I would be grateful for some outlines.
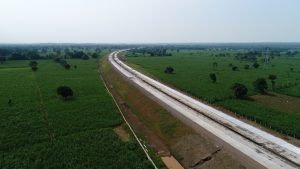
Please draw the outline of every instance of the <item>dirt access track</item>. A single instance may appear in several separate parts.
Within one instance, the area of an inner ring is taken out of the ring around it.
[[[255,163],[260,168],[300,168],[300,148],[297,147],[279,138],[241,121],[197,100],[188,96],[157,81],[150,78],[128,66],[118,59],[117,55],[120,51],[110,54],[109,61],[118,71],[130,81],[153,97],[156,101],[179,117],[188,121],[190,125],[195,125],[200,127],[223,143],[223,145],[229,146],[248,158],[247,162]]]

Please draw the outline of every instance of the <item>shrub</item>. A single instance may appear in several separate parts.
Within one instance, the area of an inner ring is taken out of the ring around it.
[[[174,72],[174,68],[170,67],[166,67],[165,71],[164,72],[168,74],[172,74]]]
[[[37,67],[38,63],[37,61],[30,61],[29,64],[30,67]]]
[[[238,83],[236,83],[230,88],[234,90],[234,95],[235,97],[240,99],[241,98],[245,98],[247,96],[248,90],[246,86],[242,84]]]
[[[73,96],[73,92],[71,88],[67,86],[61,86],[57,88],[57,94],[61,95],[65,100],[70,97]]]
[[[31,66],[32,71],[37,71],[38,69],[38,67],[36,66],[32,67]]]
[[[266,80],[263,78],[260,78],[256,79],[253,83],[254,89],[258,92],[262,94],[265,94],[267,89],[268,89],[268,85]]]
[[[232,69],[233,71],[237,71],[238,67],[237,66],[233,66]]]
[[[253,64],[252,66],[255,68],[258,68],[260,65],[256,62],[254,63]]]
[[[92,56],[92,58],[96,59],[100,57],[99,56],[97,53],[93,53]]]
[[[209,75],[210,79],[214,82],[212,83],[215,83],[217,79],[216,78],[216,74],[214,73],[210,73]]]
[[[68,70],[71,68],[71,64],[70,66],[68,63],[64,65],[64,67],[67,71]]]
[[[244,69],[248,70],[250,67],[250,65],[244,65]]]
[[[274,91],[275,87],[275,81],[277,78],[277,76],[275,75],[270,74],[268,77],[269,81],[270,79],[272,84],[272,88]]]

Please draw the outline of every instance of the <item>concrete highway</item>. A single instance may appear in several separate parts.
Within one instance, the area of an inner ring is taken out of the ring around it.
[[[214,108],[179,91],[165,85],[139,72],[128,66],[120,60],[119,60],[117,56],[120,51],[109,54],[109,61],[116,70],[129,81],[141,90],[149,95],[164,107],[176,113],[192,124],[203,129],[207,133],[211,134],[215,138],[216,138],[225,145],[229,146],[239,153],[252,163],[257,163],[253,166],[261,168],[284,169],[300,168],[300,148],[293,145],[280,138],[279,138],[248,124]]]

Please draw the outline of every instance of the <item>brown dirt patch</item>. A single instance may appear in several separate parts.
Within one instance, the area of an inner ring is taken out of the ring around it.
[[[272,93],[272,95],[257,95],[250,97],[252,98],[256,101],[263,104],[277,109],[282,111],[300,115],[300,98],[293,97],[279,94]]]
[[[130,135],[124,130],[123,125],[121,125],[119,126],[115,128],[114,127],[114,132],[118,135],[121,140],[126,142],[129,141]]]
[[[181,165],[173,156],[168,156],[170,157],[163,157],[161,158],[162,160],[166,165],[169,169],[184,169]]]

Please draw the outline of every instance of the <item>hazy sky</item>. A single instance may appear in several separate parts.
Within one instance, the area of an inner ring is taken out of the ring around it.
[[[0,0],[0,43],[25,43],[68,42],[83,43],[87,42],[94,43],[139,43],[172,42],[282,42],[300,42],[300,0]]]

